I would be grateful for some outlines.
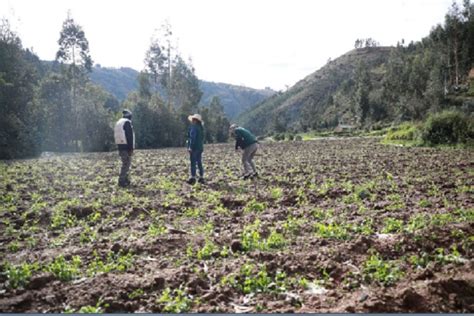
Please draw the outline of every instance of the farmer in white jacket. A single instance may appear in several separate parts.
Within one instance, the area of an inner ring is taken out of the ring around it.
[[[121,157],[122,163],[118,184],[121,188],[130,185],[129,174],[133,152],[135,145],[135,138],[131,121],[132,117],[132,112],[129,110],[122,110],[123,118],[119,119],[116,124],[114,129],[115,143],[117,144],[120,157]]]

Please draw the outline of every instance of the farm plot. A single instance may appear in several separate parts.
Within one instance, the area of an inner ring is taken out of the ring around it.
[[[474,160],[472,151],[380,146],[376,140],[354,138],[265,144],[256,159],[261,178],[250,181],[239,180],[240,159],[229,144],[206,146],[204,156],[207,184],[190,186],[185,183],[188,173],[188,159],[184,149],[137,151],[133,159],[132,188],[121,189],[116,186],[120,163],[117,153],[80,154],[0,163],[0,254],[0,312],[382,312],[474,312],[474,223],[473,192]]]

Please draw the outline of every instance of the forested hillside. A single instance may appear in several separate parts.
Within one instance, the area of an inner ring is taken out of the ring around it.
[[[131,92],[138,89],[138,83],[137,79],[139,72],[131,68],[126,67],[116,68],[112,68],[102,67],[99,65],[94,66],[90,75],[91,80],[96,84],[101,86],[107,91],[117,98],[119,101],[123,101],[127,96]]]
[[[395,47],[377,47],[376,41],[366,41],[366,45],[362,48],[364,41],[356,41],[355,49],[334,60],[330,61],[323,67],[299,82],[285,92],[275,95],[239,116],[238,121],[259,134],[278,133],[288,131],[306,131],[310,129],[318,129],[333,128],[339,124],[346,124],[361,128],[377,128],[378,126],[412,120],[423,120],[430,113],[452,108],[471,113],[474,106],[474,88],[468,74],[474,65],[474,6],[467,0],[462,8],[454,3],[447,14],[443,25],[434,26],[429,35],[420,41],[407,44],[402,41]]]
[[[348,121],[352,120],[351,103],[350,97],[346,95],[352,87],[355,74],[357,70],[377,69],[388,60],[391,48],[371,47],[367,48],[354,50],[330,62],[319,70],[298,82],[285,92],[281,92],[264,101],[248,111],[240,115],[238,120],[242,125],[247,126],[259,134],[273,131],[278,132],[283,132],[290,129],[297,130],[305,130],[337,125],[338,115],[341,121],[345,119]],[[331,111],[328,105],[333,105],[338,111]],[[373,79],[380,80],[380,75]]]
[[[249,108],[267,98],[276,92],[270,89],[256,89],[223,83],[219,83],[199,80],[199,86],[203,93],[199,105],[204,106],[209,105],[213,97],[218,97],[224,109],[225,114],[229,118],[233,118]],[[138,79],[139,72],[130,68],[109,68],[96,65],[92,70],[90,75],[92,82],[103,87],[107,91],[117,98],[119,101],[123,101],[130,92],[137,90],[138,86]]]
[[[236,117],[241,113],[276,93],[276,92],[270,89],[256,89],[223,83],[219,83],[204,81],[200,80],[200,86],[203,93],[201,100],[201,105],[209,104],[213,97],[218,97],[224,109],[225,114],[231,119]]]
[[[59,33],[58,48],[54,62],[43,62],[30,50],[23,48],[21,39],[11,28],[7,19],[0,20],[0,110],[2,114],[0,121],[0,160],[35,156],[44,151],[69,152],[107,151],[114,148],[112,128],[123,107],[131,109],[134,115],[137,148],[158,148],[168,146],[184,146],[187,136],[188,116],[194,113],[201,113],[205,122],[205,143],[222,142],[227,140],[229,122],[218,97],[211,98],[208,104],[201,103],[202,92],[192,64],[183,60],[177,52],[164,49],[162,43],[167,42],[166,36],[155,39],[146,53],[146,69],[139,73],[136,86],[120,104],[118,99],[106,90],[107,86],[123,89],[126,84],[104,69],[98,76],[105,82],[105,88],[91,80],[93,69],[93,60],[90,54],[88,40],[81,26],[68,15]],[[131,69],[121,68],[121,76],[131,82],[135,74]]]

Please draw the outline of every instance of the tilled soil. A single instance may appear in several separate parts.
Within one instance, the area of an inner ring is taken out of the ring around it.
[[[73,154],[28,160],[0,162],[1,181],[0,248],[3,262],[0,277],[0,312],[226,312],[230,313],[277,312],[325,313],[344,312],[474,312],[474,227],[473,188],[474,162],[472,150],[391,147],[380,145],[377,139],[349,138],[339,139],[262,144],[256,159],[260,177],[250,180],[240,180],[240,157],[230,145],[208,145],[203,155],[207,184],[191,186],[185,183],[188,175],[188,155],[184,149],[138,150],[133,157],[132,186],[123,190],[116,185],[120,165],[118,153]]]

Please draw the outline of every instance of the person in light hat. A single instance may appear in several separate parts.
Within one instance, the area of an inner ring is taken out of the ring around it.
[[[243,175],[243,179],[247,179],[257,177],[258,175],[253,159],[258,149],[258,143],[256,138],[251,132],[244,128],[237,125],[237,124],[233,124],[229,127],[230,135],[236,139],[235,149],[237,152],[240,147],[243,151],[242,155]]]
[[[203,121],[201,115],[197,114],[188,116],[188,120],[192,123],[188,131],[188,135],[187,146],[190,156],[191,168],[190,166],[191,176],[186,183],[191,184],[196,184],[196,165],[199,170],[199,178],[198,182],[204,185],[204,171],[202,163],[202,159],[204,136]]]

